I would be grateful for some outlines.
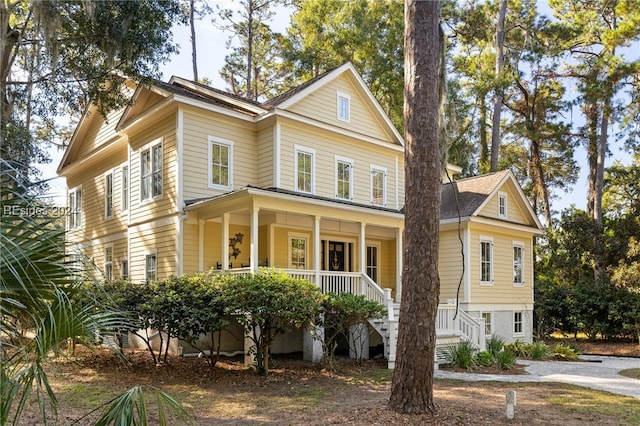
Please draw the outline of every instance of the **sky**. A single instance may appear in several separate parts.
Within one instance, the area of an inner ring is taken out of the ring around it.
[[[226,45],[229,35],[213,25],[210,16],[196,22],[196,29],[198,72],[200,78],[209,78],[213,87],[223,90],[228,89],[219,75],[219,71],[224,64],[224,58],[227,53]],[[170,77],[174,75],[189,79],[193,79],[193,72],[191,60],[190,32],[188,26],[178,26],[173,29],[174,41],[180,45],[180,52],[168,62],[160,65],[163,80],[168,81]],[[579,180],[568,193],[560,192],[556,194],[557,198],[551,201],[553,209],[559,211],[574,205],[578,208],[586,209],[586,196],[588,185],[587,176],[588,170],[585,150],[581,148],[576,152],[575,157],[581,169]],[[56,204],[65,205],[66,186],[63,178],[56,177],[56,169],[62,157],[63,153],[59,151],[52,151],[53,162],[41,168],[44,178],[51,178],[49,196],[55,199]],[[283,32],[288,25],[291,9],[282,6],[276,9],[276,13],[271,25],[274,31]],[[631,164],[631,156],[614,146],[611,150],[612,154],[606,161],[606,166],[611,165],[615,159],[619,159],[625,164]],[[547,15],[551,13],[546,4],[546,0],[539,0],[539,12]],[[208,4],[219,4],[223,7],[231,7],[234,1],[230,0],[214,2],[210,0]],[[580,116],[578,109],[573,112],[573,116]]]

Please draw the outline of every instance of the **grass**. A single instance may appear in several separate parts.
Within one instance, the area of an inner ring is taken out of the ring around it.
[[[632,369],[629,369],[620,371],[619,373],[620,375],[634,379],[640,380],[640,368],[636,368]]]
[[[636,425],[640,424],[640,405],[636,398],[622,396],[615,394],[605,392],[595,391],[591,389],[581,388],[567,385],[563,395],[550,397],[549,402],[560,405],[566,410],[587,415],[596,413],[617,419],[621,425]]]

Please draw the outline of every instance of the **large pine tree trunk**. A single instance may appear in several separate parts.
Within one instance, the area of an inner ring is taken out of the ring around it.
[[[491,160],[490,170],[494,172],[498,171],[498,166],[500,142],[500,126],[502,106],[503,99],[501,77],[504,59],[504,41],[505,33],[504,29],[505,25],[507,6],[507,0],[500,0],[499,14],[496,35],[496,66],[495,71],[497,84],[494,102],[492,125]]]
[[[405,0],[405,171],[406,181],[403,279],[396,366],[393,379],[389,407],[394,410],[409,413],[423,413],[435,410],[433,398],[433,382],[435,351],[435,319],[437,311],[439,290],[438,259],[441,179],[439,111],[439,87],[440,40],[439,35],[440,1]]]

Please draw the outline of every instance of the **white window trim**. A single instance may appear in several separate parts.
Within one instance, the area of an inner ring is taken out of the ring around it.
[[[121,279],[125,279],[128,280],[129,278],[129,273],[130,267],[127,256],[124,256],[119,259],[120,277]],[[127,262],[127,266],[126,275],[124,273],[123,262]],[[146,261],[146,256],[145,259]],[[145,267],[146,269],[146,264]]]
[[[164,192],[164,161],[165,159],[163,143],[163,138],[157,138],[138,149],[139,165],[139,176],[140,182],[139,194],[140,204],[144,204],[158,200],[163,198]],[[150,151],[151,159],[151,180],[150,197],[143,199],[142,197],[143,193],[142,188],[142,155],[146,150]],[[161,185],[161,190],[159,195],[154,196],[153,193],[153,149],[159,145],[162,154]]]
[[[292,258],[292,245],[291,243],[292,239],[305,239],[305,269],[309,269],[309,247],[310,235],[305,233],[293,232],[288,232],[288,238],[287,236],[288,246],[288,268],[293,269]]]
[[[114,202],[114,170],[110,170],[104,174],[104,178],[103,182],[104,186],[104,211],[105,219],[109,219],[113,218],[115,205]],[[107,192],[107,182],[109,175],[111,178],[111,191],[110,196]],[[108,205],[109,197],[111,202],[111,212],[108,211]]]
[[[512,245],[513,248],[517,247],[521,248],[522,252],[521,267],[521,282],[519,283],[513,282],[513,286],[516,287],[523,287],[525,284],[525,246],[524,242],[518,241],[514,241],[513,240]],[[515,270],[515,263],[513,267]]]
[[[480,268],[480,284],[486,286],[493,286],[494,282],[494,271],[495,267],[494,256],[494,247],[493,238],[485,236],[480,236],[479,252]],[[490,281],[482,281],[482,243],[490,243]]]
[[[294,190],[297,192],[312,194],[315,194],[315,164],[316,150],[311,148],[304,147],[296,144],[294,147]],[[309,154],[311,157],[311,191],[309,192],[298,189],[298,154],[300,153]]]
[[[67,204],[71,196],[73,193],[74,206],[68,205],[68,212],[69,216],[68,223],[68,230],[74,230],[81,229],[83,225],[83,214],[82,206],[84,197],[82,192],[82,185],[80,185],[75,187],[68,190],[67,195]],[[77,205],[77,195],[78,191],[80,194],[80,206]],[[74,223],[71,227],[71,220],[72,216],[74,219]]]
[[[378,259],[377,257],[378,264],[376,265],[377,275],[377,281],[374,282],[378,283],[380,280],[380,270],[381,244],[378,242],[366,242],[365,245],[365,250],[368,250],[369,247],[374,247],[377,249],[377,253]],[[368,272],[369,267],[368,260],[368,255],[367,257],[365,252],[365,273]]]
[[[480,314],[480,318],[482,318],[484,319],[483,315],[485,314],[489,314],[491,316],[491,320],[489,332],[488,336],[489,336],[493,335],[494,331],[495,315],[493,311],[481,311]],[[485,321],[485,328],[486,326],[486,319]]]
[[[351,201],[353,200],[353,189],[354,161],[351,159],[346,157],[335,155],[335,174],[334,172],[335,179],[335,193],[336,199]],[[339,163],[349,164],[349,193],[347,198],[340,197],[338,193],[338,167]]]
[[[148,281],[148,272],[149,272],[147,268],[147,258],[150,256],[155,256],[156,260],[155,269],[155,281],[159,280],[158,279],[158,261],[157,250],[153,251],[149,251],[145,253],[144,260],[144,282]]]
[[[507,218],[508,216],[508,196],[506,192],[500,191],[498,193],[498,217],[503,218]],[[501,213],[501,200],[504,200],[504,213]]]
[[[114,256],[114,246],[112,245],[105,245],[104,247],[103,270],[105,278],[105,279],[109,280],[113,280],[114,278],[114,268],[113,264]],[[107,259],[107,251],[110,250],[111,252],[111,259],[109,262]],[[110,277],[108,276],[107,271],[107,267],[109,264],[111,271]]]
[[[515,311],[514,310],[512,319],[513,323],[512,332],[513,330],[513,336],[516,337],[521,337],[525,335],[525,329],[524,312],[522,311]],[[520,332],[516,332],[516,318],[515,318],[517,313],[521,314],[520,315],[520,326],[521,330]]]
[[[233,151],[234,143],[233,141],[209,135],[208,138],[208,184],[209,188],[216,189],[230,190],[233,186]],[[214,144],[219,145],[227,145],[229,154],[228,162],[229,166],[228,173],[228,185],[221,185],[212,183],[213,176],[212,173],[212,153]]]
[[[129,210],[130,198],[130,170],[128,164],[121,165],[120,174],[120,206],[121,212],[125,213]],[[126,177],[126,183],[125,180],[125,175]]]
[[[351,96],[343,92],[337,91],[336,100],[336,116],[339,121],[350,122],[351,102]],[[347,103],[347,117],[342,117],[340,113],[340,105],[342,99],[345,99]]]
[[[374,165],[370,165],[370,201],[371,205],[385,207],[387,206],[387,170],[386,168]],[[374,203],[373,190],[373,176],[374,172],[383,172],[383,204],[378,204]]]

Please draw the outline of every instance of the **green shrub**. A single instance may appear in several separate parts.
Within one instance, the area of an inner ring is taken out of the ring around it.
[[[545,359],[549,358],[551,355],[551,351],[549,347],[543,342],[538,341],[534,343],[531,347],[530,352],[530,358],[534,360],[538,360]]]
[[[495,355],[490,352],[485,350],[477,353],[474,358],[474,364],[480,366],[487,367],[493,365],[495,362]]]
[[[505,347],[502,351],[498,352],[495,357],[496,363],[501,370],[510,370],[516,366],[517,357],[514,352],[507,347]]]
[[[516,357],[525,358],[530,358],[530,353],[532,346],[532,344],[523,341],[518,339],[511,343],[505,345],[505,348],[509,349]]]
[[[570,346],[559,343],[553,348],[553,357],[557,359],[566,360],[577,360],[579,357],[579,351]]]
[[[499,336],[495,335],[491,335],[486,341],[486,349],[491,355],[495,357],[496,354],[502,350],[505,344],[504,340]]]
[[[470,369],[474,366],[474,356],[477,350],[469,341],[460,341],[458,344],[449,346],[444,352],[445,360],[449,363],[459,368]]]

